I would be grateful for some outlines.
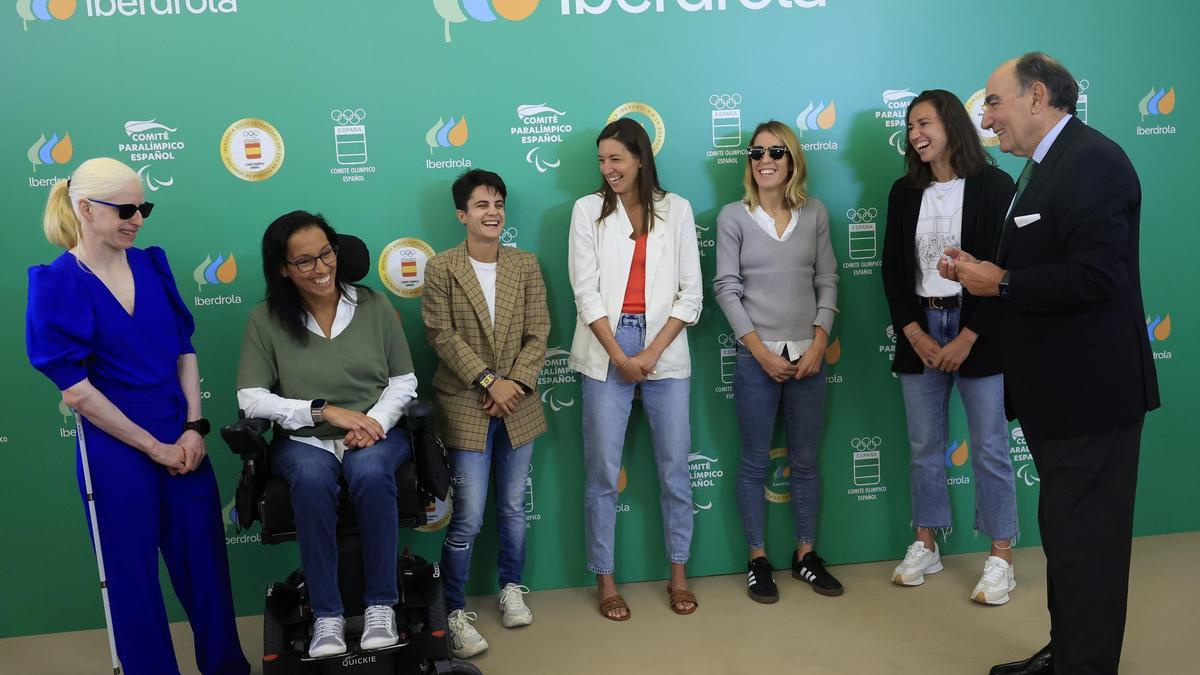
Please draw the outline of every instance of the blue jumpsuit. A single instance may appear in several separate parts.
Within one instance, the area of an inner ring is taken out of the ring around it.
[[[191,473],[174,477],[142,452],[114,438],[84,419],[83,424],[109,590],[116,646],[125,673],[129,675],[178,673],[158,573],[158,558],[161,551],[175,591],[194,630],[197,666],[203,674],[247,674],[250,670],[237,637],[217,482],[208,457]],[[32,364],[63,390],[86,378],[130,419],[165,444],[178,441],[188,409],[176,371],[179,355],[195,352],[190,342],[195,323],[179,295],[162,249],[153,247],[126,251],[135,286],[135,309],[131,316],[97,277],[85,269],[71,253],[63,253],[52,264],[30,267],[27,315],[27,350]],[[77,453],[77,470],[81,495],[85,487]]]

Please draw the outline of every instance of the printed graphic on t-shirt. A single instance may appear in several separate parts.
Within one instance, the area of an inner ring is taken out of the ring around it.
[[[936,270],[938,261],[948,246],[959,247],[960,243],[957,236],[952,232],[952,226],[955,214],[950,215],[919,218],[916,237],[918,267],[922,270]]]

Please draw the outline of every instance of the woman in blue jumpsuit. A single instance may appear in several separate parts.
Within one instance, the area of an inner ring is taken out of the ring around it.
[[[198,366],[190,340],[195,325],[177,290],[163,250],[155,247],[140,250],[132,245],[152,205],[144,203],[140,180],[130,168],[112,159],[100,158],[82,163],[70,181],[58,182],[51,190],[44,221],[48,240],[68,250],[50,264],[30,267],[26,347],[32,364],[62,389],[64,401],[81,413],[110,600],[116,647],[124,671],[130,675],[178,673],[158,573],[159,552],[194,631],[197,666],[202,673],[240,674],[250,673],[236,633],[218,489],[202,438],[209,425],[201,419]],[[84,492],[82,465],[78,465],[79,487]]]

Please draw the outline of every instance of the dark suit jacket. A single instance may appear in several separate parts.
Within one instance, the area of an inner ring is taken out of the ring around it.
[[[1020,419],[1026,437],[1043,440],[1083,436],[1130,425],[1160,405],[1156,373],[1147,333],[1139,273],[1140,183],[1132,164],[1118,144],[1072,117],[1052,145],[1004,225],[1012,230],[996,261],[1011,273],[1009,298],[994,303],[1002,309],[1001,335],[1008,416]],[[1037,220],[1017,229],[1013,219],[1040,213]]]
[[[924,372],[924,365],[903,333],[903,327],[914,320],[927,330],[925,315],[914,289],[917,276],[915,235],[924,189],[913,187],[905,176],[895,182],[889,195],[882,265],[882,277],[896,338],[896,351],[892,369],[896,373],[918,374]],[[990,166],[965,179],[962,231],[962,248],[986,260],[992,259],[1001,224],[1014,192],[1013,181],[1005,172]],[[970,377],[997,374],[1002,367],[998,344],[994,336],[992,302],[972,296],[964,288],[960,324],[978,334],[979,338],[960,368],[960,374]]]

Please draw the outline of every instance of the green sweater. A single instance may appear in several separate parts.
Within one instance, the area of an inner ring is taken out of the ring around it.
[[[390,303],[380,293],[364,288],[357,288],[357,308],[350,323],[337,337],[330,339],[309,332],[304,343],[297,342],[271,317],[265,302],[251,312],[244,337],[238,370],[237,389],[263,387],[285,398],[307,400],[324,398],[329,404],[365,413],[378,401],[390,378],[414,372],[411,357],[403,329]],[[346,433],[325,422],[317,426],[286,432],[295,436],[315,436],[321,439],[342,438]]]

